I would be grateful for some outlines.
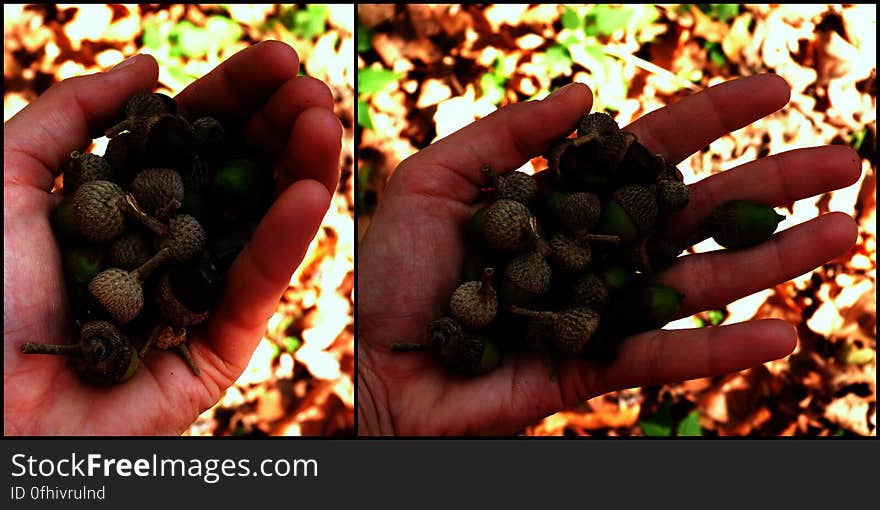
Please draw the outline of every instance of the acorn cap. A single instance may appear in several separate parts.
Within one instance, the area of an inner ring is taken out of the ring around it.
[[[465,332],[462,328],[454,319],[446,317],[429,322],[429,333],[432,343],[439,352],[445,365],[451,370],[469,375],[477,375],[488,372],[497,366],[500,359],[497,347],[484,337]]]
[[[64,170],[63,183],[65,193],[72,193],[85,182],[97,180],[111,180],[113,174],[113,170],[109,162],[102,157],[91,153],[82,153],[78,151],[72,151]]]
[[[166,95],[159,93],[143,92],[139,92],[130,97],[125,106],[125,113],[126,117],[146,117],[165,114],[177,114],[177,106],[175,100]]]
[[[490,184],[494,189],[494,194],[495,200],[502,199],[507,199],[516,201],[521,203],[527,205],[533,201],[537,194],[537,184],[532,176],[523,172],[518,170],[499,175],[495,175],[488,167],[484,167],[483,172]]]
[[[599,199],[595,194],[583,192],[568,194],[556,192],[549,199],[553,211],[560,224],[570,231],[589,230],[595,225],[599,218],[601,210],[601,204]]]
[[[577,128],[577,136],[594,135],[603,135],[619,131],[619,127],[617,123],[610,114],[603,112],[593,112],[581,118]]]
[[[650,232],[658,218],[658,205],[653,192],[648,187],[637,185],[625,185],[614,191],[612,198],[603,209],[596,229],[599,233],[618,235],[624,243],[632,242],[640,236]]]
[[[454,291],[450,299],[449,305],[450,313],[464,327],[476,330],[486,327],[494,320],[497,314],[498,302],[496,292],[491,284],[492,268],[485,268],[481,280],[465,282]]]
[[[118,237],[124,230],[124,214],[120,206],[123,195],[122,189],[113,182],[102,180],[94,180],[82,184],[76,191],[73,198],[75,216],[78,228],[85,238],[94,242],[106,242]]]
[[[140,266],[147,262],[153,254],[150,241],[145,233],[139,230],[134,230],[124,234],[111,243],[110,252],[110,262],[113,266],[127,270],[131,270]]]
[[[113,177],[109,179],[126,189],[130,187],[130,184],[138,168],[140,158],[139,151],[134,135],[130,132],[123,132],[109,140],[103,156],[106,161],[110,164],[113,170]]]
[[[218,300],[223,289],[223,280],[222,275],[210,261],[198,259],[195,259],[179,264],[171,268],[168,273],[169,284],[171,291],[180,303],[188,309],[196,313],[208,311]]]
[[[184,200],[184,186],[183,181],[179,173],[172,169],[166,168],[149,168],[141,171],[136,175],[131,185],[131,192],[140,206],[144,208],[147,212],[161,219],[178,209]]]
[[[110,268],[96,275],[89,284],[89,291],[109,313],[118,324],[126,324],[136,317],[143,307],[144,301],[143,291],[141,283],[137,278],[127,271],[116,268]]]
[[[83,379],[94,384],[103,385],[109,385],[121,383],[131,378],[135,373],[138,366],[138,356],[127,336],[111,323],[103,321],[92,321],[84,324],[81,330],[81,341],[87,346],[84,350],[82,356],[73,357],[72,363],[75,370]]]
[[[192,216],[184,214],[178,214],[170,219],[168,223],[167,235],[162,240],[160,244],[160,248],[168,248],[174,259],[181,262],[191,259],[200,253],[204,248],[206,241],[206,234],[204,229],[198,221]]]
[[[607,303],[609,292],[608,288],[603,279],[594,273],[585,273],[577,278],[572,285],[569,298],[569,301],[572,305],[596,309],[600,309]]]
[[[488,207],[483,220],[483,234],[489,246],[496,251],[503,253],[513,253],[527,249],[531,242],[530,229],[529,223],[532,216],[528,208],[519,202],[507,199],[502,199],[496,201]]]
[[[537,311],[522,308],[514,305],[510,307],[512,313],[542,319],[550,319],[553,323],[553,335],[554,343],[558,350],[567,355],[575,355],[585,346],[599,326],[600,315],[592,309],[581,307],[576,307],[567,309],[561,312]]]
[[[169,272],[165,272],[160,278],[159,283],[156,289],[155,299],[160,315],[173,326],[180,327],[192,326],[201,323],[209,316],[209,312],[205,311],[198,313],[191,310],[181,303],[172,289],[169,280]]]
[[[689,188],[684,183],[674,179],[662,179],[657,182],[656,192],[658,204],[663,208],[672,211],[678,211],[686,207],[689,202]]]
[[[580,272],[588,267],[592,258],[592,251],[590,245],[585,242],[581,242],[570,236],[560,233],[556,233],[551,239],[549,243],[551,251],[551,259],[557,268],[567,272]]]
[[[149,127],[144,138],[143,149],[144,160],[146,165],[161,167],[169,166],[175,168],[186,165],[195,152],[196,144],[191,128],[184,118],[171,115],[163,115],[157,119]]]
[[[537,251],[533,251],[516,256],[506,266],[504,272],[504,279],[514,287],[533,294],[542,294],[547,293],[550,289],[552,274],[551,268],[544,255]]]
[[[733,200],[722,204],[713,209],[708,222],[710,234],[720,246],[733,249],[753,246],[771,238],[781,220],[786,218],[782,215],[778,214],[772,206],[755,201],[745,200]]]
[[[193,121],[192,126],[193,132],[200,152],[217,150],[224,145],[226,138],[225,130],[222,125],[217,119],[208,116],[204,116]]]

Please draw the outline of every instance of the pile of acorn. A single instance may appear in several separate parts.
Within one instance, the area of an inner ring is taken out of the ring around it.
[[[663,327],[678,314],[684,295],[674,288],[651,282],[651,275],[672,265],[687,248],[710,237],[723,247],[734,249],[752,246],[770,238],[782,217],[769,205],[743,200],[731,201],[718,206],[689,240],[665,238],[661,227],[671,215],[689,204],[689,190],[676,166],[646,149],[631,132],[620,130],[615,120],[605,113],[591,113],[580,120],[575,137],[559,140],[545,155],[550,169],[531,175],[518,171],[496,176],[488,167],[483,169],[490,204],[475,212],[465,227],[464,241],[468,249],[459,286],[450,296],[446,315],[428,324],[430,344],[393,344],[392,351],[434,351],[455,373],[484,374],[499,365],[501,352],[538,351],[555,356],[576,357],[601,362],[613,360],[621,340],[634,334]]]
[[[160,93],[138,93],[130,97],[117,123],[104,133],[110,139],[103,156],[74,150],[63,169],[63,197],[50,218],[60,249],[73,323],[71,334],[78,342],[64,345],[27,342],[20,347],[24,354],[67,354],[74,370],[85,380],[102,386],[129,380],[150,348],[178,351],[196,376],[200,373],[188,350],[188,331],[206,321],[221,293],[226,273],[272,202],[272,168],[241,141],[244,135],[208,116],[189,121],[180,114],[175,99]]]

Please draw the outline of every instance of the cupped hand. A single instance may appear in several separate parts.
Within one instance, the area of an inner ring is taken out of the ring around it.
[[[432,355],[391,353],[389,346],[394,342],[428,343],[426,324],[444,314],[447,299],[457,284],[465,252],[461,231],[466,220],[478,209],[483,165],[504,174],[545,152],[554,141],[573,132],[579,118],[590,111],[593,96],[586,86],[573,83],[541,101],[510,105],[433,144],[401,163],[392,177],[358,250],[358,430],[360,434],[438,435],[508,434],[577,402],[617,389],[682,381],[732,372],[785,356],[793,350],[798,340],[793,326],[781,320],[757,320],[723,326],[686,330],[654,330],[626,338],[612,364],[601,365],[582,360],[564,360],[554,381],[541,355],[505,355],[500,366],[486,375],[473,378],[451,377]],[[688,255],[655,277],[657,282],[671,285],[686,295],[677,318],[712,309],[812,270],[853,246],[858,232],[854,220],[843,213],[830,213],[777,233],[771,240],[749,249]],[[853,150],[840,145],[788,151],[753,161],[692,184],[689,207],[675,214],[666,227],[671,235],[688,236],[715,205],[730,199],[753,199],[778,206],[852,184],[861,175],[860,159]],[[776,75],[761,75],[717,85],[639,119],[628,127],[649,150],[676,164],[714,140],[784,107],[791,89]]]
[[[300,61],[295,51],[281,42],[267,41],[241,51],[181,92],[177,98],[181,113],[191,119],[206,115],[245,126],[247,140],[267,153],[277,168],[276,198],[251,239],[230,268],[221,300],[202,332],[190,338],[189,348],[202,376],[195,377],[181,358],[172,352],[154,350],[146,356],[132,380],[105,389],[82,382],[61,357],[24,355],[18,349],[26,340],[41,343],[74,343],[68,332],[71,319],[58,248],[49,223],[50,213],[61,197],[51,193],[54,179],[73,150],[84,150],[110,123],[132,93],[155,89],[159,69],[152,56],[134,56],[108,72],[69,79],[56,84],[5,124],[4,152],[4,433],[8,435],[174,435],[182,433],[203,411],[215,403],[242,372],[264,332],[265,325],[321,223],[337,185],[342,126],[333,113],[333,97],[328,87],[316,79],[297,76]]]

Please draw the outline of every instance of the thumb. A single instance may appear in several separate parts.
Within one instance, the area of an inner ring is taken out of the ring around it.
[[[82,150],[90,144],[92,139],[102,136],[102,130],[110,124],[132,94],[154,89],[158,78],[158,65],[150,55],[135,55],[108,71],[64,80],[50,87],[47,91],[8,121],[4,127],[4,179],[32,185],[48,191],[52,186],[53,176],[58,173],[72,150]]]

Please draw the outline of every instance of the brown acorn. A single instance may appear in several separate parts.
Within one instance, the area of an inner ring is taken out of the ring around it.
[[[545,256],[539,249],[515,256],[505,267],[503,283],[507,300],[513,302],[518,301],[510,292],[524,291],[530,295],[538,295],[547,293],[550,289],[552,274],[552,269]]]
[[[500,354],[496,345],[484,337],[467,332],[452,317],[443,317],[428,323],[428,333],[431,340],[429,344],[394,343],[391,347],[392,352],[408,352],[435,351],[439,354],[445,366],[451,370],[466,375],[478,375],[486,373],[498,366],[500,359]]]
[[[568,355],[574,355],[582,350],[598,327],[600,318],[599,314],[593,310],[582,307],[570,308],[561,312],[538,311],[521,308],[515,305],[510,307],[512,313],[540,319],[547,319],[553,321],[553,332],[554,344],[561,353]]]
[[[181,327],[196,325],[204,321],[210,315],[207,310],[197,312],[189,309],[183,304],[182,304],[173,291],[169,282],[169,272],[165,272],[160,278],[156,289],[155,298],[160,315],[172,326]]]
[[[530,175],[518,170],[499,175],[495,175],[488,167],[484,167],[482,171],[487,180],[494,189],[494,200],[507,199],[516,201],[526,205],[530,204],[537,195],[537,185],[533,177]]]
[[[187,261],[198,255],[204,248],[206,241],[206,234],[204,229],[198,221],[192,216],[184,214],[178,214],[168,220],[167,234],[163,236],[159,248],[168,248],[172,257],[179,262]]]
[[[213,117],[206,116],[196,119],[192,124],[192,130],[200,152],[213,151],[221,149],[226,141],[226,133],[221,123]]]
[[[603,279],[598,275],[594,273],[585,273],[577,278],[573,283],[570,292],[569,301],[572,305],[596,309],[601,309],[608,300],[609,290]]]
[[[484,268],[480,281],[469,281],[459,286],[452,294],[449,304],[450,314],[466,328],[478,330],[488,326],[495,318],[497,314],[498,301],[495,289],[491,286],[491,279],[494,268]]]
[[[613,193],[612,198],[603,209],[596,230],[601,233],[619,236],[623,242],[628,243],[650,232],[657,220],[658,214],[658,205],[653,192],[648,187],[637,185],[623,185]]]
[[[588,267],[592,259],[592,251],[589,244],[574,237],[561,233],[557,233],[550,240],[549,245],[551,252],[551,259],[557,268],[567,272],[580,272]]]
[[[137,174],[131,185],[131,192],[141,207],[161,221],[181,207],[184,197],[184,186],[183,181],[179,173],[172,169],[164,168],[152,168],[143,170]]]
[[[670,211],[678,211],[684,209],[689,202],[690,195],[688,186],[676,179],[660,179],[656,185],[656,189],[657,201],[660,207]]]
[[[500,199],[491,204],[487,209],[483,221],[483,234],[486,241],[491,248],[500,253],[515,253],[527,249],[531,243],[530,230],[531,213],[527,207],[519,202],[507,199]]]
[[[127,232],[112,242],[110,249],[110,262],[112,266],[127,270],[131,270],[140,266],[147,262],[152,256],[151,244],[147,236],[144,232],[138,230]]]
[[[619,131],[619,126],[612,116],[604,112],[594,112],[587,115],[583,116],[579,122],[577,129],[577,136],[581,137],[586,135],[595,136],[605,135]]]
[[[73,204],[75,217],[78,229],[86,239],[95,242],[104,242],[112,240],[122,234],[124,227],[124,214],[121,206],[123,198],[123,190],[119,186],[112,182],[104,180],[94,180],[82,184],[75,192],[73,196]]]
[[[572,232],[592,229],[598,220],[601,212],[601,204],[599,199],[594,193],[578,192],[570,194],[555,192],[549,198],[549,204],[556,218],[563,227]]]
[[[71,151],[70,158],[64,169],[63,185],[65,193],[72,193],[85,182],[99,180],[111,180],[113,175],[113,170],[109,162],[102,157],[91,153],[82,153],[78,151]]]
[[[110,385],[124,382],[133,376],[138,366],[137,353],[126,335],[110,322],[102,321],[89,321],[81,326],[78,343],[61,345],[26,342],[20,347],[23,354],[50,354],[71,356],[71,363],[78,375],[88,382],[100,385]]]
[[[107,311],[117,324],[123,325],[129,322],[137,316],[143,308],[144,298],[142,284],[158,266],[162,264],[169,256],[166,249],[156,254],[145,264],[130,272],[117,268],[111,268],[103,271],[94,277],[88,285],[89,292]]]

